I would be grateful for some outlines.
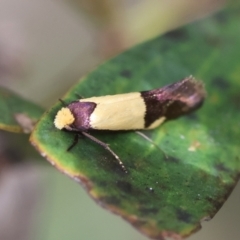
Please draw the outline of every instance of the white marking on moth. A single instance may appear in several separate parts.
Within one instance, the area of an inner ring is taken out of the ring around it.
[[[139,92],[134,93],[111,95],[100,97],[95,97],[83,99],[79,100],[82,102],[93,102],[97,104],[97,105],[93,112],[90,116],[90,124],[93,129],[104,130],[124,130],[143,129],[145,123],[144,118],[146,110],[146,106],[144,101]]]
[[[152,123],[147,129],[151,129],[155,128],[163,123],[166,119],[167,118],[163,116],[161,117]]]

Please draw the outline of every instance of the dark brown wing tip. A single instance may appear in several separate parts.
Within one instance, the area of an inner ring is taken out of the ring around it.
[[[170,101],[171,99],[171,103],[166,110],[165,116],[166,114],[167,119],[171,119],[176,118],[182,115],[192,112],[201,107],[206,97],[206,91],[203,82],[196,79],[192,76],[190,76],[180,81],[168,86],[168,97]]]
[[[189,108],[194,107],[192,106],[202,104],[205,99],[207,94],[205,88],[204,83],[201,81],[196,79],[192,76],[190,76],[184,79],[179,82],[177,82],[172,93],[174,93],[173,96],[175,96],[176,101],[177,99],[181,101],[186,103]]]
[[[207,96],[207,92],[206,92],[204,83],[200,80],[198,80],[191,75],[190,76],[184,79],[183,80],[188,88],[191,89],[192,89],[192,93],[197,92],[195,93],[199,93],[197,94],[203,97],[201,98],[205,98]]]

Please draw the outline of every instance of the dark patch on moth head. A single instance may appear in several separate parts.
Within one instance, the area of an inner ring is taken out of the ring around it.
[[[69,127],[71,127],[75,130],[84,131],[90,129],[91,129],[90,122],[90,120],[89,119],[96,106],[96,103],[92,102],[86,102],[74,101],[68,105],[68,107],[73,115],[75,120],[74,121],[72,125]]]
[[[157,120],[162,117],[166,117],[168,119],[173,119],[193,111],[201,106],[204,100],[205,96],[205,91],[202,83],[190,77],[180,81],[164,87],[162,88],[149,91],[145,91],[141,92],[141,95],[144,100],[146,106],[145,121],[145,127],[147,128],[153,123]]]
[[[121,76],[127,78],[131,78],[132,76],[132,74],[130,70],[124,69],[126,70],[122,70],[120,73]]]

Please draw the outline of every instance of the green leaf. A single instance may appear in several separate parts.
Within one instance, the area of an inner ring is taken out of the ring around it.
[[[44,112],[42,108],[35,104],[27,100],[26,100],[12,92],[6,89],[2,88],[0,88],[0,129],[11,132],[21,133],[22,132],[29,133],[32,129],[36,122],[41,116]]]
[[[142,232],[152,238],[159,239],[169,236],[177,239],[183,236],[187,236],[199,229],[201,220],[211,217],[218,211],[235,185],[239,177],[240,161],[239,152],[240,120],[240,33],[237,27],[240,20],[240,8],[235,6],[220,13],[211,18],[190,25],[135,47],[100,66],[81,81],[69,91],[63,99],[68,103],[76,99],[76,93],[85,97],[96,96],[152,89],[160,87],[191,75],[204,81],[208,93],[208,97],[203,107],[198,111],[190,115],[166,123],[154,130],[144,132],[154,143],[148,141],[134,132],[92,132],[94,136],[105,142],[109,143],[111,147],[121,158],[128,170],[128,174],[124,173],[111,155],[101,147],[87,139],[81,139],[77,146],[69,152],[65,151],[71,144],[74,137],[72,133],[62,132],[56,129],[53,124],[56,113],[61,107],[60,103],[56,104],[40,121],[31,137],[31,141],[40,152],[54,165],[60,170],[81,183],[93,198],[103,206],[120,215]]]

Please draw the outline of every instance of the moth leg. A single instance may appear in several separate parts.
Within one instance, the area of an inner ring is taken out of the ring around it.
[[[67,105],[67,104],[64,100],[60,99],[59,100],[64,107],[68,106]]]
[[[90,139],[100,145],[112,154],[118,162],[124,172],[127,173],[127,170],[123,163],[120,159],[118,155],[109,147],[109,145],[103,142],[89,134],[90,133],[85,132],[81,132],[82,134]]]
[[[168,157],[162,149],[156,144],[151,140],[153,139],[151,139],[146,135],[140,131],[135,131],[138,135],[142,137],[148,141],[161,151],[164,155],[167,160],[168,158]]]
[[[70,151],[78,142],[79,138],[79,134],[75,134],[75,135],[74,139],[72,143],[67,149],[67,151]]]

